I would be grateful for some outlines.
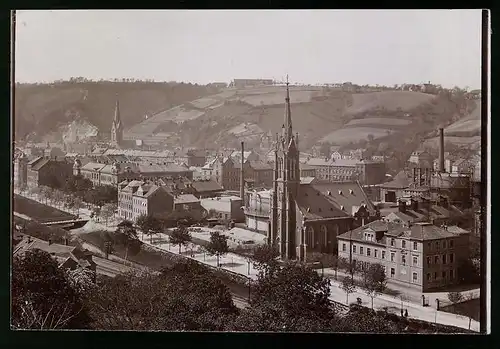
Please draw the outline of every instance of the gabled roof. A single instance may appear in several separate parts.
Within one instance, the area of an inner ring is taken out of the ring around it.
[[[44,251],[52,255],[58,262],[61,267],[69,258],[82,267],[87,267],[92,264],[85,258],[86,252],[81,250],[75,246],[68,246],[54,243],[50,244],[46,241],[32,237],[24,238],[16,247],[13,254],[15,256],[22,256],[27,251],[37,249]]]
[[[181,204],[196,203],[201,201],[193,195],[191,194],[181,194],[174,198],[174,203],[177,204]]]
[[[273,168],[271,165],[265,162],[258,160],[254,160],[256,161],[248,161],[249,165],[255,170],[272,170]]]
[[[386,183],[380,184],[380,187],[387,188],[401,189],[409,187],[411,182],[411,178],[407,175],[405,171],[400,171],[393,179],[392,181]]]
[[[50,162],[50,160],[48,159],[40,159],[40,160],[36,162],[31,166],[31,170],[37,171],[41,169],[44,166]]]
[[[366,208],[371,215],[374,215],[376,211],[375,207],[366,194],[358,182],[336,182],[314,181],[311,185],[318,191],[322,193],[327,199],[335,204],[339,210],[343,206],[346,213],[352,214],[359,209],[360,205],[366,205]],[[302,184],[299,190],[302,190]]]
[[[105,167],[106,165],[107,164],[92,162],[88,162],[88,163],[83,166],[82,165],[82,170],[99,171]]]
[[[318,219],[329,219],[334,218],[347,217],[348,213],[342,210],[325,197],[322,193],[311,185],[302,185],[300,188],[299,193],[296,199],[296,203],[302,214],[305,218],[313,220]]]
[[[28,164],[29,166],[30,164],[30,166],[34,164],[38,161],[44,158],[40,157],[35,157],[35,158],[29,161]]]
[[[199,193],[215,191],[222,191],[223,189],[216,181],[212,180],[197,180],[192,182],[192,186],[195,191]]]

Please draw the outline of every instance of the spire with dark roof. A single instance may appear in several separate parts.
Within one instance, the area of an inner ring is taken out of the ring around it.
[[[293,137],[292,124],[291,111],[290,102],[289,85],[288,76],[287,74],[286,87],[285,109],[284,123],[283,127],[284,127],[285,144],[287,144],[288,145],[290,141]]]
[[[120,113],[119,103],[118,94],[116,94],[116,100],[114,116],[113,122],[115,126],[116,129],[121,128],[122,124],[121,120]]]

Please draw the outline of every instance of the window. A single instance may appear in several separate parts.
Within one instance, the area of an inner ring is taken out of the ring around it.
[[[403,249],[406,248],[406,242],[404,239],[402,242],[402,247]]]
[[[395,239],[393,238],[391,238],[391,243],[390,241],[391,245],[391,246],[395,246]]]
[[[450,279],[453,279],[454,277],[454,270],[452,270],[454,269],[450,270]]]
[[[438,277],[437,276],[437,272],[434,272],[434,278],[436,281]]]
[[[356,245],[353,245],[352,250],[353,248],[353,253],[356,253]]]
[[[417,242],[413,242],[413,250],[417,250],[417,246],[418,248]]]
[[[385,259],[385,256],[386,252],[384,251],[382,251],[382,259]]]
[[[395,254],[396,253],[391,252],[391,262],[394,262]]]
[[[453,253],[449,255],[449,261],[450,263],[454,263],[454,254]]]
[[[443,249],[446,249],[446,240],[444,240],[443,242],[442,240],[442,245]]]
[[[429,250],[433,248],[432,247],[431,242],[428,242],[428,246]]]
[[[346,250],[346,245],[344,242],[342,245],[342,251],[345,252]]]
[[[431,257],[427,257],[427,264],[428,266],[431,265],[432,261]]]
[[[429,273],[427,273],[427,281],[430,281],[431,279],[431,274]]]
[[[434,264],[439,264],[439,257],[437,254],[434,258]]]
[[[453,248],[454,244],[454,241],[453,240],[449,240],[449,248]]]
[[[390,275],[392,277],[396,276],[395,275],[395,269],[393,268],[391,268]]]
[[[367,256],[371,256],[371,249],[369,248],[367,248]]]
[[[413,272],[412,277],[413,282],[417,282],[417,273],[415,272]]]
[[[446,264],[446,254],[443,254],[442,257],[442,264]]]
[[[402,264],[405,265],[406,265],[406,257],[407,256],[403,255],[401,257]]]
[[[444,270],[442,273],[442,279],[446,279],[446,273]]]
[[[414,266],[418,265],[418,257],[417,256],[413,256],[412,260],[413,258],[413,264]]]
[[[360,254],[363,254],[364,252],[364,247],[360,247]]]
[[[378,256],[378,251],[376,248],[374,251],[374,257],[377,258]]]
[[[438,241],[436,241],[435,244],[436,249],[439,249],[439,245],[440,246]]]

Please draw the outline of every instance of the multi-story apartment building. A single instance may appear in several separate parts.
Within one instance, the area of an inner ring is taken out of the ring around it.
[[[452,232],[428,223],[417,223],[409,227],[399,224],[385,222],[378,220],[338,236],[338,256],[343,258],[350,259],[358,263],[377,263],[384,266],[388,281],[424,292],[434,289],[456,284],[459,280],[457,269],[460,262],[468,256],[468,233]]]
[[[28,187],[49,186],[53,187],[56,186],[62,186],[65,182],[72,174],[72,164],[68,163],[64,158],[58,160],[50,158],[43,158],[39,157],[29,162],[27,168],[26,174]]]
[[[312,158],[307,161],[306,165],[316,170],[316,176],[318,179],[332,182],[343,181],[349,181],[358,180],[361,184],[370,185],[382,183],[385,179],[385,171],[386,173],[385,163],[376,162],[367,160],[349,159],[316,158]]]
[[[173,164],[160,165],[150,163],[146,164],[118,163],[110,164],[89,162],[79,168],[82,176],[91,180],[94,185],[111,185],[115,186],[124,180],[141,180],[145,181],[152,180],[156,180],[161,178],[178,177],[184,177],[192,180],[192,171],[184,167]]]
[[[166,214],[172,212],[174,207],[174,198],[172,194],[168,192],[164,186],[158,186],[150,182],[140,181],[124,181],[119,183],[118,202],[118,215],[123,219],[134,221],[141,215],[145,215]]]
[[[187,166],[192,167],[190,166],[200,167],[205,165],[206,161],[206,151],[202,150],[189,150],[186,155],[187,159]]]
[[[23,187],[27,185],[27,176],[28,162],[28,158],[24,152],[20,152],[15,155],[14,159],[13,174],[13,181],[15,187]]]
[[[262,161],[258,160],[247,160],[244,164],[244,178],[246,183],[250,184],[254,187],[262,187],[269,188],[272,186],[273,178],[273,169],[271,165]],[[239,186],[239,179],[238,184]]]

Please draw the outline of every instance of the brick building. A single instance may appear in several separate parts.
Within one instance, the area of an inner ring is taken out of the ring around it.
[[[345,159],[312,158],[307,161],[306,165],[310,168],[314,168],[316,171],[316,178],[332,182],[341,181],[350,181],[357,180],[362,184],[370,185],[382,183],[385,179],[386,168],[384,163],[377,162],[369,160]]]
[[[60,160],[39,157],[29,162],[27,168],[26,175],[28,187],[48,186],[52,187],[57,186],[61,186],[65,183],[67,179],[71,177],[73,172],[72,165],[65,160],[64,157]]]

